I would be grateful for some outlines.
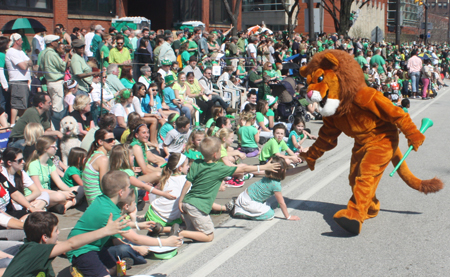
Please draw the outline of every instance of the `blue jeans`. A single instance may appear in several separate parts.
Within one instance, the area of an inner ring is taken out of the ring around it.
[[[191,117],[190,110],[189,108],[185,106],[181,106],[181,110],[178,108],[169,107],[170,111],[171,110],[179,112],[182,115],[186,116],[189,120],[191,123]]]
[[[146,259],[141,255],[139,253],[132,249],[132,247],[127,244],[121,244],[123,245],[119,245],[108,247],[108,251],[115,260],[118,255],[121,259],[127,257],[132,258],[134,262],[135,265],[143,264],[147,263]]]
[[[51,120],[54,126],[55,130],[59,131],[60,129],[60,123],[63,118],[67,115],[67,110],[62,110],[61,112],[57,112],[53,111],[52,112]]]
[[[228,108],[229,105],[218,95],[213,94],[211,97],[211,101],[214,103],[219,102],[220,106],[224,109]]]
[[[10,147],[18,148],[22,150],[23,151],[25,147],[25,139],[20,139],[18,140],[17,140],[13,142],[9,142],[7,146]]]
[[[411,72],[410,75],[412,87],[412,91],[413,93],[417,93],[419,88],[420,72]]]

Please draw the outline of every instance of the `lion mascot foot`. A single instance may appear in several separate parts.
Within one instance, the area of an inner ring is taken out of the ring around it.
[[[338,225],[348,232],[354,235],[358,235],[361,231],[362,223],[362,221],[358,219],[359,217],[358,213],[356,211],[348,209],[344,209],[339,211],[335,214],[333,218]]]

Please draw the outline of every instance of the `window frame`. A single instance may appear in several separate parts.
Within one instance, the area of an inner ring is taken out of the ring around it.
[[[68,6],[69,14],[88,15],[109,16],[114,17],[116,14],[116,5],[118,0],[108,0],[108,2],[113,2],[112,5],[113,9],[109,12],[95,11],[91,11],[83,9],[81,3],[82,5],[83,0],[68,0]],[[69,1],[70,2],[77,2],[77,9],[75,9],[71,8]],[[98,10],[100,0],[95,0],[97,3],[97,8]]]
[[[31,7],[29,6],[30,2],[30,0],[24,0],[27,2],[27,6],[26,7],[20,6],[8,5],[6,4],[7,0],[0,0],[0,9],[7,10],[18,11],[22,11],[41,12],[53,12],[53,1],[51,0],[45,0],[47,7],[48,8],[37,8]]]

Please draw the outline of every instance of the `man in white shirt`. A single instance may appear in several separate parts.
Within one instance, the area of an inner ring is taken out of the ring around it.
[[[197,64],[197,57],[195,56],[191,56],[189,60],[189,65],[185,66],[182,71],[185,73],[193,72],[194,74],[195,79],[200,80],[203,76],[203,75],[200,69],[196,66]]]
[[[85,54],[84,56],[86,60],[90,58],[93,58],[94,54],[90,49],[90,48],[92,41],[93,38],[95,34],[95,24],[91,24],[90,27],[90,32],[85,35]]]
[[[242,112],[247,104],[250,103],[255,104],[256,106],[257,98],[257,94],[255,89],[251,89],[247,94],[247,99],[241,106],[240,112],[242,113]]]
[[[256,61],[257,54],[257,50],[255,45],[255,41],[258,40],[254,37],[250,37],[249,39],[249,43],[246,49],[248,57],[253,60],[254,64],[256,64],[257,60]]]
[[[45,32],[40,32],[42,33],[38,33],[33,37],[32,42],[32,55],[31,57],[34,65],[38,64],[37,63],[39,53],[44,50],[46,45],[44,40]]]
[[[29,58],[22,50],[23,41],[19,33],[13,33],[10,38],[10,49],[7,51],[5,59],[5,64],[7,68],[9,76],[9,86],[11,94],[11,126],[15,125],[16,118],[19,112],[23,113],[28,107],[28,99],[30,91],[29,88],[28,83],[31,79],[29,68],[33,66],[33,62]]]
[[[171,72],[170,68],[172,64],[172,61],[168,60],[162,60],[161,63],[161,68],[156,72],[160,74],[163,79],[168,75],[173,75],[172,70]]]

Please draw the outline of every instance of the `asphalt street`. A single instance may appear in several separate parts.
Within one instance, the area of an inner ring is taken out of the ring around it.
[[[231,218],[215,228],[215,240],[210,243],[187,243],[173,259],[151,264],[139,274],[166,274],[170,276],[360,276],[446,276],[450,269],[449,259],[450,253],[448,232],[450,228],[448,206],[449,192],[447,188],[435,194],[425,195],[408,187],[397,175],[388,177],[394,166],[388,166],[378,187],[377,196],[381,203],[381,211],[377,217],[364,222],[360,236],[351,236],[339,227],[333,220],[334,213],[345,207],[351,194],[348,178],[351,150],[354,140],[341,134],[337,147],[318,160],[315,171],[305,170],[305,166],[294,177],[283,181],[283,193],[291,213],[300,217],[300,222],[288,221],[284,219],[280,209],[276,209],[276,218],[270,221],[258,222]],[[450,97],[449,88],[440,89],[437,99],[424,101],[411,98],[410,116],[419,128],[423,117],[433,119],[434,125],[426,133],[426,140],[417,153],[413,151],[406,160],[413,174],[422,179],[441,178],[445,184],[450,178],[447,138],[450,134],[450,129],[448,125]],[[400,146],[403,153],[407,151],[407,139],[400,133]],[[316,135],[321,124],[307,124]],[[228,198],[224,195],[219,194],[218,200]],[[276,204],[275,198],[271,198],[269,202]],[[235,193],[231,188],[224,193]]]

